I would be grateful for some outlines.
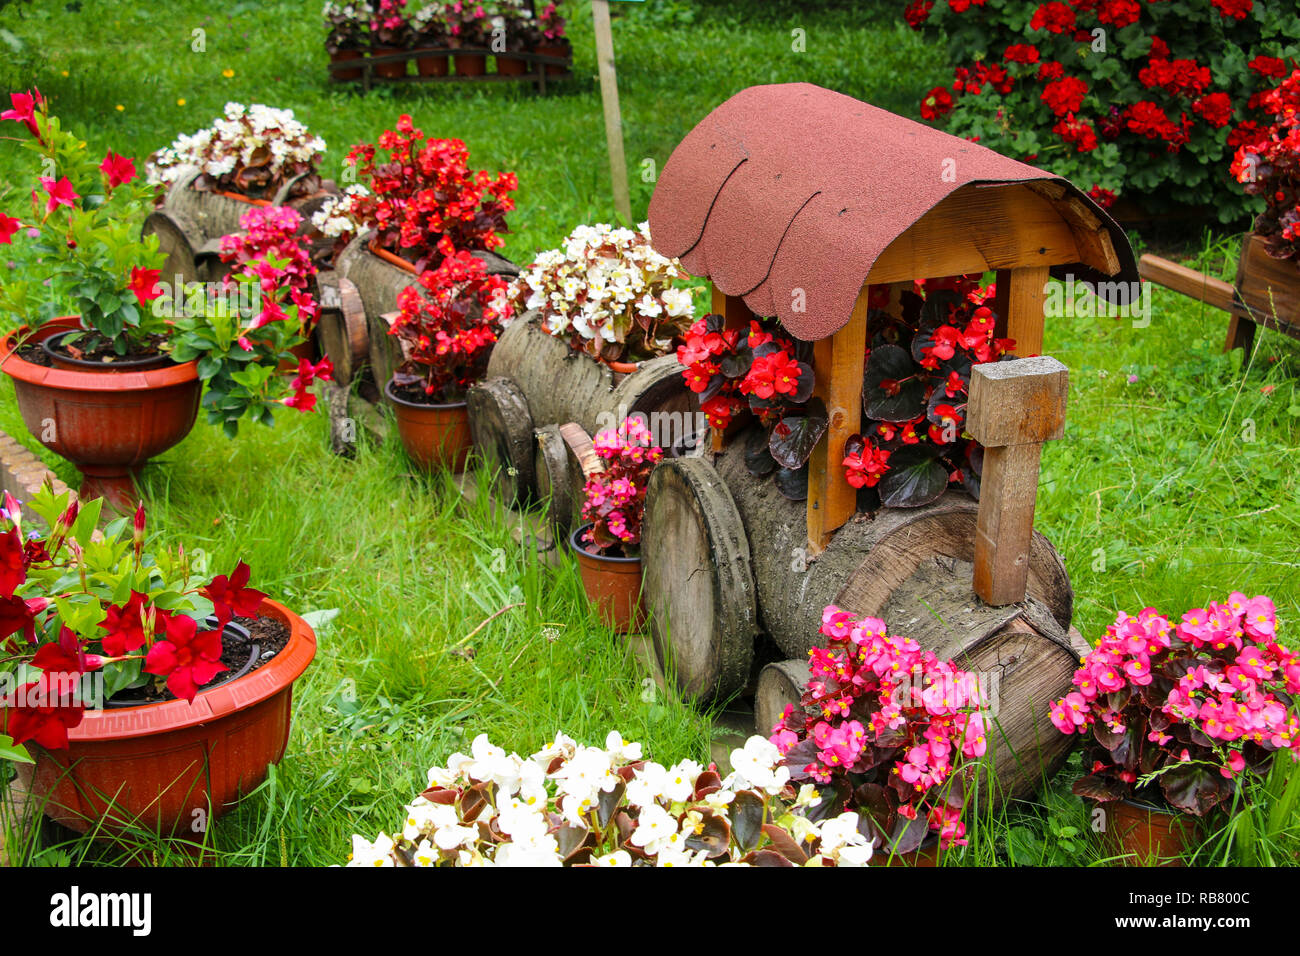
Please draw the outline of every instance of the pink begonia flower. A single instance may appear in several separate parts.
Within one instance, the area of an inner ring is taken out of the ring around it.
[[[1243,755],[1238,751],[1230,751],[1228,758],[1228,763],[1219,769],[1222,776],[1228,779],[1232,778],[1238,773],[1245,769],[1246,764]]]
[[[1258,596],[1247,601],[1243,609],[1242,626],[1247,634],[1259,640],[1271,640],[1275,637],[1276,615],[1276,610],[1272,601],[1264,596]]]

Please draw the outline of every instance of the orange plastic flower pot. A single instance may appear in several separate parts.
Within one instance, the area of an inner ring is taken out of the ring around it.
[[[497,73],[502,75],[517,76],[525,75],[528,71],[528,61],[516,56],[502,55],[496,55],[495,60]]]
[[[24,360],[16,351],[19,345],[38,342],[58,333],[79,328],[75,317],[54,319],[29,335],[25,327],[6,337],[0,350],[0,368],[13,379],[19,409],[30,432],[46,447],[72,462],[84,476],[80,494],[83,499],[101,497],[123,514],[137,506],[133,476],[149,459],[171,448],[186,437],[195,423],[202,389],[195,361],[145,370],[118,369],[71,370],[44,366]]]
[[[264,598],[260,612],[289,626],[289,642],[261,668],[198,694],[192,703],[180,700],[86,712],[80,725],[69,730],[69,749],[53,751],[34,746],[35,765],[18,765],[27,789],[48,817],[80,833],[90,830],[112,837],[130,827],[199,839],[207,822],[227,811],[265,779],[269,765],[280,762],[286,750],[290,725],[293,682],[305,671],[316,651],[315,634],[303,619],[278,603]]]
[[[1102,831],[1103,843],[1111,855],[1125,857],[1123,862],[1128,865],[1149,866],[1155,865],[1174,867],[1182,866],[1181,856],[1186,848],[1195,828],[1195,821],[1188,814],[1167,811],[1153,806],[1125,799],[1104,804],[1105,826]]]
[[[355,49],[341,49],[330,55],[331,64],[361,59],[363,55],[362,51]],[[363,71],[360,67],[333,70],[333,76],[338,80],[356,80],[361,79]]]
[[[445,48],[442,48],[444,52],[440,55],[434,52],[441,48],[422,48],[414,51],[418,76],[447,76],[449,72],[449,57],[445,54]]]
[[[367,244],[367,250],[372,254],[393,266],[413,275],[418,274],[414,264],[391,252],[380,247],[373,237]]]
[[[640,557],[616,557],[597,554],[590,551],[581,538],[592,526],[588,523],[571,532],[570,543],[577,557],[582,582],[589,601],[597,610],[603,622],[618,633],[630,633],[638,630],[643,626],[645,618],[642,596],[642,563]]]
[[[394,410],[399,436],[408,455],[423,471],[431,472],[439,468],[447,468],[456,473],[463,472],[472,444],[467,402],[435,405],[427,405],[410,402],[395,395],[391,379],[386,386],[385,393]]]
[[[375,63],[372,67],[375,75],[385,78],[400,78],[406,76],[408,59],[404,59],[393,62]],[[405,48],[395,47],[383,47],[375,46],[372,51],[373,56],[380,57],[409,53]]]
[[[462,54],[458,53],[453,57],[455,75],[472,76],[484,76],[487,71],[487,55],[482,53],[470,54]]]

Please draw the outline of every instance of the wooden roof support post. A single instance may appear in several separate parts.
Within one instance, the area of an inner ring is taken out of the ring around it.
[[[1005,316],[999,315],[999,324],[1006,322],[1006,337],[1016,340],[1015,355],[1023,357],[1038,355],[1042,353],[1044,326],[1044,307],[1050,275],[1048,266],[1029,266],[998,271],[997,303],[1006,311]],[[1009,287],[1005,290],[1001,287],[1005,284]]]
[[[813,364],[815,379],[814,396],[823,399],[828,415],[827,431],[814,450],[809,461],[807,509],[808,551],[813,556],[820,554],[828,544],[832,533],[852,518],[857,506],[857,492],[845,479],[841,463],[846,439],[859,430],[861,422],[869,286],[864,285],[859,293],[849,323],[833,335],[815,342]]]
[[[996,606],[1022,602],[1026,593],[1042,443],[1062,437],[1068,389],[1068,371],[1062,363],[1048,355],[973,366],[966,428],[985,447],[974,555],[974,591],[985,603]]]

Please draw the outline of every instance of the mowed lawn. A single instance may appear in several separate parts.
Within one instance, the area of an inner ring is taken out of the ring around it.
[[[561,729],[594,743],[616,727],[664,762],[707,754],[715,723],[673,700],[646,691],[643,672],[588,613],[573,568],[541,568],[481,497],[470,505],[446,477],[415,478],[397,447],[364,447],[355,462],[329,455],[325,418],[285,413],[274,430],[248,427],[232,442],[204,424],[145,473],[155,545],[204,549],[218,571],[243,556],[253,566],[256,585],[301,611],[338,610],[321,632],[321,654],[298,686],[289,755],[265,788],[215,829],[223,863],[327,864],[340,861],[352,831],[370,834],[393,824],[402,803],[424,786],[424,769],[485,731],[506,748],[527,752]],[[1159,289],[1149,322],[1070,316],[1048,320],[1045,350],[1069,365],[1072,383],[1066,437],[1046,448],[1036,524],[1064,554],[1076,591],[1076,626],[1094,641],[1118,611],[1154,606],[1174,616],[1234,589],[1273,596],[1288,635],[1300,615],[1300,393],[1300,346],[1277,333],[1262,331],[1250,362],[1220,354],[1226,317]],[[613,218],[602,114],[587,4],[568,2],[577,75],[544,99],[523,88],[383,87],[365,96],[327,84],[318,4],[241,2],[227,5],[85,1],[75,13],[48,1],[8,8],[0,38],[0,73],[9,91],[36,86],[92,147],[142,158],[177,135],[207,125],[228,100],[290,108],[329,144],[323,171],[340,177],[348,145],[373,140],[403,112],[430,135],[465,139],[477,167],[518,172],[520,184],[505,255],[520,262],[558,242],[574,225]],[[728,95],[755,83],[809,80],[911,116],[922,93],[945,80],[940,54],[901,24],[896,3],[659,2],[616,5],[615,38],[634,211],[643,217],[655,176],[682,135]],[[1010,811],[1034,862],[1082,862],[1098,858],[1093,845],[1055,835],[1083,819],[1062,775],[1039,802]],[[0,139],[0,192],[7,207],[27,195],[30,156]],[[1217,276],[1233,275],[1236,242],[1220,235],[1194,238],[1188,253]],[[0,427],[36,449],[21,423],[8,379],[0,381]],[[1006,860],[1007,840],[986,825],[967,861]],[[75,840],[42,859],[115,859],[114,853]],[[143,840],[143,860],[172,859]],[[479,623],[513,603],[512,608],[467,640]]]

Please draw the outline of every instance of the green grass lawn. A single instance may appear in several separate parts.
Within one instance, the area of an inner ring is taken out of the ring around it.
[[[299,611],[339,610],[322,632],[318,659],[297,687],[290,753],[264,789],[216,827],[215,842],[224,863],[326,864],[340,861],[352,831],[371,835],[394,824],[402,803],[424,786],[424,769],[481,733],[524,753],[560,730],[595,743],[615,726],[662,761],[706,756],[714,722],[673,701],[642,694],[644,674],[589,615],[572,567],[543,569],[515,543],[501,517],[460,497],[449,480],[413,478],[398,449],[364,447],[355,462],[329,455],[324,417],[284,414],[274,430],[246,427],[234,442],[205,425],[146,471],[145,490],[158,543],[204,548],[218,569],[247,558],[260,587]],[[1076,626],[1093,641],[1118,612],[1154,606],[1173,616],[1236,589],[1273,596],[1285,625],[1300,619],[1300,392],[1300,343],[1263,330],[1250,363],[1220,352],[1227,316],[1157,289],[1149,327],[1109,318],[1049,319],[1044,350],[1068,364],[1072,384],[1066,437],[1045,451],[1036,525],[1064,554],[1076,591]],[[140,157],[211,120],[228,99],[290,108],[329,143],[325,172],[337,176],[348,144],[373,138],[405,111],[428,133],[465,139],[477,166],[518,171],[520,187],[505,255],[522,262],[579,223],[613,217],[589,17],[569,2],[578,75],[546,99],[515,89],[381,88],[364,97],[327,85],[317,5],[243,2],[226,5],[87,1],[74,13],[61,3],[35,2],[5,20],[1,72],[8,90],[38,85],[67,125],[98,148]],[[615,33],[634,210],[642,216],[654,186],[640,171],[660,168],[681,136],[725,97],[751,84],[806,79],[911,116],[921,94],[944,79],[940,55],[900,24],[895,3],[751,4],[745,0],[624,4]],[[977,821],[964,862],[1091,862],[1102,858],[1062,774],[1035,801]],[[1230,237],[1207,237],[1193,259],[1218,276],[1233,275],[1236,245]],[[0,140],[0,191],[28,178],[25,154]],[[7,378],[0,382],[0,427],[36,448],[20,422]],[[76,840],[42,860],[112,859],[112,853]],[[1279,854],[1294,858],[1296,825],[1287,820]],[[1243,859],[1222,840],[1200,858]],[[467,642],[462,639],[491,614],[518,603]],[[791,49],[796,30],[805,30],[805,51]]]

